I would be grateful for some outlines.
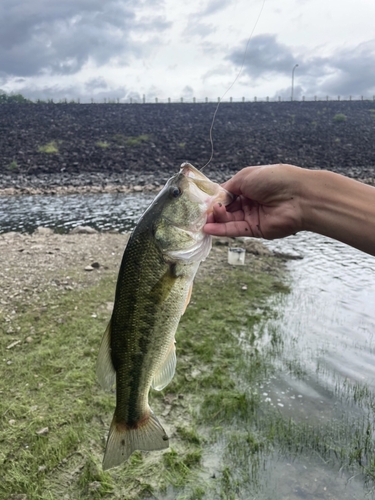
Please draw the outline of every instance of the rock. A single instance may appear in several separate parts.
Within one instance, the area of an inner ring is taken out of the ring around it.
[[[93,228],[89,226],[78,226],[76,227],[70,231],[70,234],[96,234],[99,232]]]
[[[42,428],[37,431],[36,432],[37,435],[42,436],[47,435],[49,432],[49,428],[47,427],[43,427],[45,428]]]
[[[273,252],[266,247],[262,242],[257,239],[253,238],[245,238],[241,243],[241,245],[245,248],[248,253],[251,253],[255,255],[266,256],[272,256]]]
[[[94,270],[94,268],[90,265],[86,266],[84,269],[85,271],[90,272]]]
[[[21,343],[21,340],[17,340],[13,342],[7,346],[7,349],[11,349],[17,345]]]
[[[213,245],[216,246],[227,246],[232,245],[235,240],[234,238],[224,237],[213,237]]]
[[[38,226],[34,232],[35,235],[45,235],[45,236],[53,234],[53,230],[50,228],[39,226],[39,228]]]
[[[96,492],[97,491],[101,488],[102,484],[98,481],[94,481],[88,484],[88,490],[92,492]]]
[[[98,269],[100,266],[101,265],[97,262],[93,262],[91,265],[92,268]]]

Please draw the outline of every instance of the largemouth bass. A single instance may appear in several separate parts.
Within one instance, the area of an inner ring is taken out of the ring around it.
[[[116,379],[116,406],[107,441],[103,464],[104,470],[120,465],[136,450],[160,450],[169,447],[168,436],[149,407],[148,396],[150,388],[161,390],[168,385],[174,376],[176,365],[175,334],[179,321],[189,302],[194,278],[201,261],[207,257],[211,248],[211,237],[203,232],[203,227],[215,202],[227,204],[232,200],[232,196],[219,185],[213,182],[190,164],[186,163],[181,166],[180,172],[170,179],[144,214],[134,230],[125,249],[119,273],[112,316],[103,338],[97,362],[97,376],[103,389],[111,389]]]

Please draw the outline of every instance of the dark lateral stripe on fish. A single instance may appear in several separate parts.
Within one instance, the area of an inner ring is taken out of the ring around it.
[[[171,266],[154,286],[151,290],[151,294],[155,299],[144,304],[144,310],[138,312],[138,318],[135,335],[133,334],[132,338],[124,337],[121,346],[112,346],[112,357],[113,365],[117,373],[117,377],[125,379],[128,390],[126,394],[117,393],[117,420],[120,420],[132,428],[135,428],[141,416],[138,408],[139,388],[142,375],[142,367],[149,352],[152,341],[149,336],[150,329],[153,329],[156,321],[157,306],[167,298],[176,279],[175,275],[174,266]],[[118,316],[115,312],[112,318],[112,328],[115,328],[123,322],[124,312],[129,318],[134,313],[134,309],[137,299],[134,293],[130,290],[118,287],[118,293],[116,299],[123,303],[127,304],[126,312],[123,308]],[[127,366],[124,368],[120,361],[123,354],[124,350],[130,353],[134,350],[134,354],[130,354],[128,359]],[[127,265],[135,260],[133,255],[128,255],[125,249],[124,260]],[[149,254],[151,250],[146,242],[140,247],[143,248],[142,254]],[[142,275],[141,270],[136,277],[140,279]],[[137,259],[143,257],[138,254]],[[137,236],[142,239],[142,235]],[[127,411],[124,413],[125,407]]]

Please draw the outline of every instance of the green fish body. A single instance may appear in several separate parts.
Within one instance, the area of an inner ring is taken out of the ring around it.
[[[103,338],[97,362],[97,375],[103,389],[111,389],[116,380],[116,406],[107,442],[103,465],[104,470],[120,465],[136,450],[159,450],[169,447],[168,436],[148,405],[148,396],[150,388],[161,390],[172,380],[176,367],[175,334],[179,321],[189,302],[194,278],[201,261],[205,259],[211,249],[211,237],[203,232],[203,226],[214,203],[219,202],[226,204],[232,200],[231,196],[217,184],[212,182],[189,164],[183,164],[179,173],[171,178],[144,214],[134,230],[125,249],[118,278],[113,313]]]

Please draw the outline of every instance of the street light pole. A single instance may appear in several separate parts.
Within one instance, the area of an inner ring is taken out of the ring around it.
[[[294,75],[295,69],[300,65],[296,64],[295,65],[292,70],[292,79],[291,96],[291,101],[293,101],[294,93]]]

